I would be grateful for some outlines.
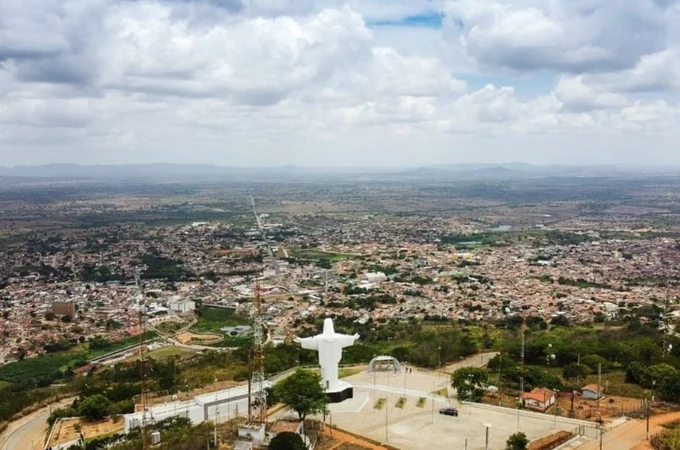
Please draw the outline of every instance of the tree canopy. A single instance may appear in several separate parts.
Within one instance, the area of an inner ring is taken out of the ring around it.
[[[525,450],[528,448],[529,440],[524,432],[519,432],[512,435],[507,439],[506,444],[506,450]]]
[[[270,442],[268,448],[270,450],[306,450],[306,447],[301,436],[299,434],[291,432],[283,432],[277,434]]]
[[[279,383],[275,387],[275,393],[281,401],[297,412],[301,420],[305,419],[307,415],[319,413],[324,411],[326,406],[326,396],[321,385],[321,375],[307,370],[298,370],[292,375]]]
[[[479,401],[484,393],[483,386],[485,386],[488,380],[488,373],[486,369],[473,367],[465,367],[455,371],[452,377],[452,385],[457,391],[459,398],[475,401]]]
[[[110,400],[104,396],[99,394],[96,394],[83,400],[78,407],[78,411],[80,415],[85,416],[89,420],[98,420],[103,418],[107,415],[107,410],[110,404]]]

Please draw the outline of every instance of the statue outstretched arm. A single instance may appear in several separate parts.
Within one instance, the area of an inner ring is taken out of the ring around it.
[[[337,335],[338,341],[343,349],[345,347],[351,346],[353,345],[355,341],[359,339],[359,333],[352,335]]]
[[[296,337],[294,340],[295,343],[297,343],[301,344],[301,347],[305,349],[314,350],[318,350],[318,340],[313,337],[305,338]]]

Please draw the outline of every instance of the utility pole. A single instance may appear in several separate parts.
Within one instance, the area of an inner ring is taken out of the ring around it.
[[[601,363],[598,363],[598,384],[597,401],[598,417],[601,417],[600,407],[601,387]]]
[[[649,440],[650,420],[650,407],[648,398],[645,398],[646,408],[646,440]]]
[[[502,352],[500,352],[499,355],[499,362],[498,385],[499,383],[498,390],[499,398],[498,405],[500,408],[502,401]]]

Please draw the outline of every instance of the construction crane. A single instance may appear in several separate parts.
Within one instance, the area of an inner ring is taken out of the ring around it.
[[[140,377],[140,404],[142,411],[141,432],[142,450],[146,450],[149,446],[148,432],[147,427],[147,380],[147,363],[145,353],[146,321],[145,300],[145,296],[143,291],[139,267],[135,266],[133,270],[137,294],[136,296],[139,313],[139,351],[140,361],[139,365]]]

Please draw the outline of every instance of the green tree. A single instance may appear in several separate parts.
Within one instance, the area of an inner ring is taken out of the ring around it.
[[[487,385],[488,377],[488,373],[486,369],[473,367],[465,367],[455,371],[452,377],[452,385],[456,390],[460,399],[468,399],[474,401],[479,401],[483,394],[483,386]]]
[[[275,387],[275,392],[280,400],[298,413],[300,420],[304,420],[308,414],[314,414],[324,411],[326,406],[326,396],[321,385],[321,376],[313,372],[306,370],[298,370],[292,375],[279,383]]]
[[[80,415],[85,416],[89,420],[98,420],[104,418],[110,405],[109,399],[102,395],[97,394],[92,396],[91,396],[82,401],[78,407],[78,411]]]
[[[283,432],[277,434],[270,442],[268,448],[270,450],[306,450],[306,447],[300,435],[296,433],[290,432]]]
[[[528,448],[529,440],[524,432],[519,432],[512,435],[507,439],[506,444],[506,450],[525,450]]]
[[[583,378],[588,375],[590,371],[587,365],[581,365],[574,363],[564,366],[562,373],[563,378],[569,380],[573,380],[579,377]]]

